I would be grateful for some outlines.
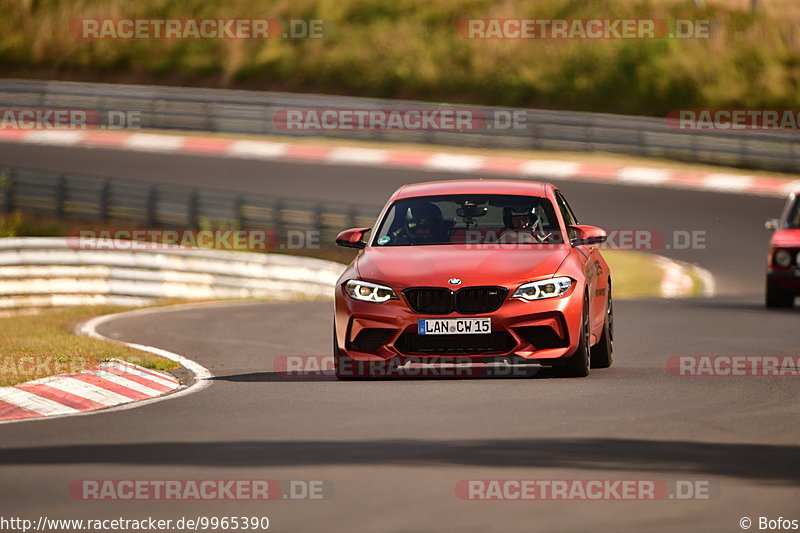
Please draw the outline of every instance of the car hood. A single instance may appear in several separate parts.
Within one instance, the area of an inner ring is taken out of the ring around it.
[[[571,251],[570,245],[556,245],[534,248],[516,247],[510,250],[498,247],[478,249],[464,245],[431,245],[423,246],[370,247],[357,259],[356,268],[361,279],[385,283],[399,289],[415,286],[429,286],[456,287],[448,282],[452,278],[462,279],[460,286],[497,285],[514,285],[536,278],[553,276]]]
[[[772,237],[770,242],[773,247],[800,247],[800,229],[783,229],[775,232]]]

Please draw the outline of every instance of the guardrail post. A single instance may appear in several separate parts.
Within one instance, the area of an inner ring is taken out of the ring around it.
[[[237,229],[243,229],[245,225],[244,212],[243,214],[244,199],[243,195],[239,194],[234,198],[233,207],[233,213],[232,218],[235,224]]]
[[[146,212],[146,225],[151,228],[156,225],[157,215],[157,197],[158,195],[157,186],[151,185],[148,191],[145,208]]]
[[[108,179],[104,179],[101,184],[99,191],[98,206],[98,219],[104,222],[109,219],[110,183]]]
[[[283,203],[281,200],[275,200],[273,203],[273,225],[276,236],[277,235],[279,243],[284,243],[285,239],[283,223],[282,217]]]
[[[58,176],[55,189],[54,208],[54,216],[57,218],[63,218],[64,214],[64,208],[66,193],[66,178],[63,174]]]
[[[349,227],[353,228],[358,226],[358,213],[355,207],[351,206],[348,210]]]
[[[324,230],[323,217],[325,208],[323,203],[318,203],[314,205],[313,220],[313,230],[316,231],[318,236],[322,235]]]
[[[3,188],[2,194],[3,208],[3,212],[10,213],[13,209],[13,192],[15,183],[14,182],[14,173],[13,169],[9,168],[2,172],[2,179],[0,180],[0,184]]]
[[[196,189],[193,189],[190,193],[188,201],[187,210],[187,223],[190,228],[197,228],[199,223],[199,195]]]
[[[742,137],[740,141],[740,148],[742,156],[740,163],[745,166],[749,166],[751,162],[751,156],[749,143],[747,138]]]
[[[533,124],[530,128],[531,134],[531,142],[530,147],[535,150],[539,150],[543,149],[542,129],[541,125],[537,124]],[[530,114],[526,115],[530,117]]]
[[[640,154],[644,156],[648,156],[649,154],[646,132],[642,128],[637,131],[638,142],[640,150]]]

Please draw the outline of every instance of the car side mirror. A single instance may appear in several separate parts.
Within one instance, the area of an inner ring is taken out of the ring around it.
[[[764,226],[767,230],[775,231],[778,227],[779,220],[774,218],[770,218],[765,221]]]
[[[586,225],[571,225],[567,227],[575,235],[569,240],[573,246],[599,244],[606,242],[607,236],[606,231],[598,227]]]
[[[337,237],[335,241],[336,245],[351,248],[362,249],[366,247],[366,243],[363,241],[364,235],[372,228],[353,228],[341,232]]]

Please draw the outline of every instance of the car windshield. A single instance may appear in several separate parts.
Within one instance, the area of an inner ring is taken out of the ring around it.
[[[389,208],[374,237],[372,245],[381,247],[392,246],[458,244],[561,244],[563,241],[551,202],[547,198],[509,195],[447,195],[409,198],[397,201]]]
[[[788,229],[800,229],[800,195],[798,195],[795,200],[793,205],[790,210],[786,220],[784,227]]]

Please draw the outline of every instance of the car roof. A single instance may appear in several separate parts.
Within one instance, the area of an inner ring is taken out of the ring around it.
[[[554,189],[553,184],[532,181],[501,179],[481,179],[444,180],[438,181],[416,183],[403,186],[396,193],[395,199],[401,199],[425,196],[432,196],[454,194],[499,194],[547,197],[547,189]]]

